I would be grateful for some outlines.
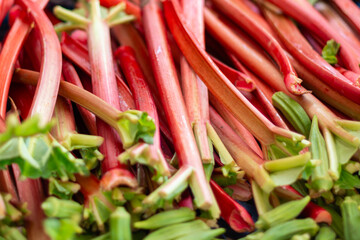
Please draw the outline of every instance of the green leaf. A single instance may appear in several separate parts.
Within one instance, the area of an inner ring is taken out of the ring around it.
[[[271,174],[270,175],[271,178],[277,187],[278,186],[290,185],[297,181],[304,169],[304,167],[296,167],[298,168],[293,168],[288,170],[278,171]]]
[[[32,136],[38,134],[43,134],[48,133],[54,124],[54,122],[51,122],[45,125],[44,126],[40,124],[40,120],[39,116],[36,115],[32,117],[27,119],[21,123],[18,119],[18,115],[16,114],[10,114],[6,119],[6,131],[0,134],[0,144],[2,144],[14,137],[27,137]]]
[[[0,239],[2,239],[2,237],[6,240],[26,240],[27,238],[20,232],[18,228],[14,227],[12,227],[5,225],[1,225],[0,223]]]
[[[58,143],[54,139],[51,143],[47,136],[41,135],[30,137],[24,139],[20,137],[11,139],[0,147],[0,168],[4,168],[6,166],[14,163],[18,165],[21,171],[21,176],[26,178],[27,177],[35,179],[40,177],[44,178],[59,177],[64,181],[68,180],[69,178],[73,178],[73,174],[78,173],[86,176],[89,172],[85,165],[84,161],[80,159],[76,159],[74,156]]]
[[[91,170],[97,167],[99,163],[100,160],[101,162],[104,158],[104,157],[98,149],[99,148],[93,147],[95,148],[84,148],[79,150],[80,153],[82,158],[84,161],[87,169]]]
[[[61,219],[49,218],[44,221],[44,225],[45,231],[50,237],[53,240],[72,240],[75,235],[82,232],[82,229],[79,227],[77,223],[70,219]]]
[[[71,199],[73,194],[77,193],[80,189],[80,185],[76,183],[70,182],[63,182],[53,178],[50,178],[49,183],[49,194],[52,195],[56,196],[62,199]]]
[[[332,39],[328,41],[327,42],[325,46],[322,51],[322,57],[330,64],[335,64],[339,61],[338,60],[336,56],[339,50],[340,46],[340,44],[336,42],[334,42],[336,41]]]
[[[340,176],[340,177],[335,183],[336,186],[342,189],[347,189],[360,188],[360,180],[358,176],[355,176],[351,174],[345,170],[342,170]]]
[[[218,185],[222,187],[226,187],[230,185],[235,185],[237,181],[237,174],[233,172],[229,172],[228,176],[226,177],[222,175],[213,175],[213,179]]]
[[[141,139],[146,143],[151,144],[153,143],[153,137],[155,133],[156,127],[153,120],[149,117],[147,113],[135,110],[130,110],[120,114],[117,121],[118,129],[117,129],[120,135],[124,148],[126,149],[132,146],[136,143]]]

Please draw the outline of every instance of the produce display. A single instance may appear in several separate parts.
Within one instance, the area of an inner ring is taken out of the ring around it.
[[[2,38],[0,42],[0,240],[202,240],[225,239],[258,240],[360,240],[360,38],[360,8],[352,0],[72,0],[0,0],[0,18]]]

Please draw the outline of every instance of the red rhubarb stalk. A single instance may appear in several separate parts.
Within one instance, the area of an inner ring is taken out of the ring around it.
[[[297,21],[319,37],[322,41],[326,42],[329,40],[333,39],[341,45],[339,53],[342,62],[346,68],[355,72],[360,72],[359,63],[360,63],[359,58],[354,52],[351,45],[350,45],[344,40],[342,36],[338,34],[336,30],[332,28],[324,17],[306,0],[265,0],[280,8],[285,13]]]
[[[337,31],[353,48],[359,55],[360,42],[356,35],[351,28],[337,12],[328,4],[324,2],[320,2],[316,3],[315,8],[327,19],[329,23],[333,28],[337,30]],[[358,7],[355,8],[358,9]]]
[[[269,175],[262,166],[264,160],[248,146],[214,110],[210,108],[210,116],[211,122],[214,128],[233,158],[237,165],[238,166],[247,173],[248,176],[254,179],[261,188],[266,192],[270,192],[275,186]]]
[[[208,183],[206,179],[199,153],[197,149],[196,142],[192,131],[179,84],[176,71],[173,62],[168,43],[167,44],[165,25],[160,13],[160,9],[156,0],[150,0],[143,8],[143,24],[152,66],[154,72],[160,95],[165,111],[171,132],[174,138],[174,145],[179,161],[181,167],[193,167],[193,172],[190,178],[190,186],[194,195],[196,206],[202,209],[208,209],[212,207],[213,203],[211,191]]]
[[[134,97],[137,110],[143,111],[148,113],[154,120],[156,127],[153,144],[150,147],[150,155],[151,161],[155,161],[162,165],[163,174],[169,176],[170,172],[164,157],[161,151],[160,132],[159,122],[156,107],[149,88],[144,78],[144,76],[136,59],[135,54],[131,47],[126,46],[122,46],[116,51],[115,55],[119,60],[121,68],[129,84]]]
[[[248,146],[261,157],[263,157],[263,154],[261,149],[255,138],[253,136],[230,112],[221,104],[217,101],[213,101],[212,104],[215,107],[217,111],[227,123]],[[210,100],[212,99],[210,96]],[[214,111],[216,110],[212,110],[210,111]]]
[[[61,74],[61,70],[62,58],[60,45],[52,24],[45,14],[41,9],[42,5],[40,5],[28,0],[23,0],[19,3],[28,10],[39,31],[42,50],[42,60],[39,79],[39,83],[37,87],[35,95],[30,111],[30,115],[39,114],[43,124],[51,120],[53,111],[55,104],[59,86]]]
[[[290,92],[294,94],[299,95],[306,93],[305,89],[301,87],[301,79],[298,78],[296,73],[289,60],[285,52],[275,38],[251,17],[254,14],[249,13],[249,9],[241,4],[237,4],[231,0],[212,0],[216,6],[236,23],[246,30],[256,41],[260,43],[263,48],[270,54],[277,63],[283,75],[285,84],[287,88]]]
[[[326,223],[330,225],[332,221],[332,217],[331,217],[330,213],[323,208],[319,206],[312,202],[309,202],[302,212],[301,215],[303,217],[309,217],[313,219],[318,223]],[[283,186],[281,188],[296,194],[297,196],[302,197],[302,196],[300,193],[290,186]]]
[[[90,21],[87,27],[88,39],[89,58],[91,66],[91,76],[93,93],[115,108],[120,110],[120,103],[119,103],[117,86],[114,69],[110,37],[110,29],[106,21],[102,19],[99,1],[97,0],[90,0]],[[122,176],[118,175],[116,180],[108,180],[113,178],[111,171],[116,172],[120,174],[119,170],[122,169],[126,171],[127,167],[126,165],[122,165],[117,159],[117,157],[122,151],[119,139],[112,128],[102,120],[98,119],[96,121],[98,134],[104,138],[104,143],[100,147],[100,151],[105,157],[101,165],[103,174],[104,183],[108,183],[111,185],[104,186],[107,190],[115,186],[111,184],[122,184],[117,180],[121,180]]]
[[[216,66],[216,65],[207,54],[199,45],[196,40],[187,29],[185,24],[178,12],[178,6],[172,1],[166,0],[163,2],[165,15],[169,27],[173,34],[178,45],[189,63],[198,75],[199,75],[213,95],[240,121],[251,131],[254,136],[266,146],[276,143],[276,136],[282,136],[297,141],[302,141],[304,137],[290,131],[276,127],[253,106],[246,99],[231,83]]]
[[[75,69],[72,65],[72,64],[65,60],[63,60],[63,66],[62,66],[64,78],[66,81],[71,83],[81,88],[83,88],[83,86],[79,77]],[[97,135],[96,123],[94,114],[93,114],[84,108],[78,105],[78,109],[87,128],[91,135]]]
[[[254,223],[250,215],[244,207],[243,207],[233,199],[218,185],[211,179],[210,184],[213,191],[216,199],[220,203],[221,216],[230,226],[234,231],[239,232],[250,232],[254,230]]]
[[[148,85],[150,89],[157,108],[161,130],[166,137],[166,138],[171,140],[171,134],[168,128],[164,111],[163,112],[162,106],[159,95],[158,90],[152,69],[148,51],[147,50],[146,44],[143,38],[135,28],[130,24],[126,23],[119,25],[115,26],[110,30],[114,36],[119,42],[121,45],[130,46],[134,51],[138,62],[140,66]]]
[[[61,43],[62,51],[64,55],[68,58],[75,64],[88,74],[91,75],[91,66],[89,58],[89,54],[86,48],[81,44],[73,39],[67,34],[63,32]],[[119,91],[118,97],[120,104],[120,109],[123,111],[130,109],[134,109],[135,105],[133,100],[132,95],[129,89],[122,79],[120,75],[116,75],[117,90]]]
[[[353,118],[353,119],[360,120],[360,105],[357,104],[348,99],[346,96],[342,95],[334,89],[330,88],[313,74],[312,72],[307,69],[299,62],[292,57],[289,56],[293,65],[297,71],[304,81],[304,86],[312,90],[315,95],[323,101],[326,102],[340,111],[345,114]]]
[[[234,86],[240,90],[246,91],[250,92],[256,89],[256,87],[252,79],[247,75],[243,73],[229,67],[220,61],[213,57],[212,58],[212,59],[228,79],[232,82]]]
[[[25,14],[25,12],[16,19],[9,32],[2,49],[0,56],[0,70],[2,73],[0,76],[0,100],[1,104],[0,107],[1,115],[4,119],[6,113],[6,109],[7,103],[8,93],[15,64],[24,41],[29,31],[30,27],[30,23]]]
[[[228,54],[232,62],[236,68],[243,72],[251,78],[256,84],[256,89],[253,93],[262,104],[263,107],[273,123],[277,126],[286,129],[288,128],[286,124],[281,116],[277,111],[272,104],[271,99],[272,96],[274,92],[265,84],[264,84],[260,81],[256,75],[255,75],[242,64],[233,54],[229,53]]]
[[[360,78],[360,74],[352,72],[352,71],[345,69],[341,67],[335,67],[336,69],[337,70],[349,80],[350,80],[350,81],[354,86],[359,87],[360,87],[360,81],[359,83]]]
[[[360,10],[359,8],[353,1],[349,0],[331,0],[330,2],[339,9],[349,23],[351,23],[353,27],[357,30],[358,33],[360,33],[360,21],[358,17],[360,14]]]
[[[281,15],[271,12],[270,10],[264,9],[265,16],[274,27],[285,45],[289,51],[296,59],[332,88],[337,90],[340,94],[345,95],[351,100],[359,104],[360,102],[360,87],[355,86],[348,80],[321,57],[318,53],[313,50],[311,46],[303,36],[294,23],[289,19]]]
[[[202,81],[198,77],[186,60],[185,56],[181,56],[180,58],[182,90],[183,90],[184,98],[191,126],[192,126],[197,143],[201,158],[204,163],[209,163],[212,161],[206,127],[206,125],[209,121],[208,98],[208,90]],[[205,38],[203,14],[204,2],[203,0],[183,0],[182,2],[183,16],[185,20],[190,27],[189,28],[192,33],[198,40],[201,47],[205,50]]]

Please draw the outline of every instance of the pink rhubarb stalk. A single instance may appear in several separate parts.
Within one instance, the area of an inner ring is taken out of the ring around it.
[[[184,98],[191,126],[192,126],[200,154],[203,163],[209,163],[212,161],[206,127],[206,125],[209,121],[208,98],[208,91],[205,85],[192,69],[183,55],[180,59],[182,90],[183,90]],[[204,2],[203,0],[183,0],[182,2],[183,16],[185,20],[191,27],[189,28],[192,33],[198,40],[201,47],[205,50],[205,38],[203,14]]]
[[[39,114],[43,124],[51,120],[56,100],[61,76],[61,68],[62,60],[61,49],[58,38],[50,21],[41,9],[42,6],[31,1],[27,0],[23,0],[18,3],[28,10],[39,31],[40,36],[39,37],[42,49],[42,60],[40,72],[39,81],[30,111],[30,115]]]
[[[110,34],[109,26],[106,21],[102,19],[100,8],[100,4],[98,0],[90,0],[90,21],[87,26],[88,40],[89,58],[91,66],[91,71],[92,87],[93,93],[115,108],[121,110],[118,96],[118,92],[116,79],[114,69],[113,59],[111,47]],[[106,189],[110,189],[118,185],[126,182],[122,182],[122,172],[127,171],[127,167],[119,162],[117,158],[119,154],[123,151],[118,137],[114,130],[110,126],[100,119],[96,119],[97,133],[104,138],[104,142],[100,147],[100,151],[105,157],[102,163],[103,181],[103,187]],[[117,173],[115,179],[113,173]]]
[[[236,23],[246,30],[256,41],[260,43],[263,48],[270,54],[277,63],[283,75],[285,84],[288,90],[292,93],[296,95],[300,95],[306,93],[305,89],[301,87],[301,79],[298,78],[296,73],[289,60],[285,52],[275,38],[259,24],[250,16],[254,15],[252,13],[248,13],[249,11],[247,7],[243,7],[242,8],[243,4],[237,4],[232,0],[211,0],[216,6]]]
[[[163,111],[154,75],[152,71],[151,64],[148,51],[145,42],[143,38],[135,28],[130,23],[127,23],[115,26],[111,30],[114,37],[118,40],[121,45],[130,46],[134,51],[138,62],[140,66],[149,87],[157,108],[159,118],[160,126],[162,132],[166,137],[166,138],[171,140],[171,134],[168,128],[164,111]]]
[[[91,75],[91,66],[89,58],[89,54],[86,48],[67,34],[63,33],[61,41],[61,45],[63,54],[70,60],[88,74]],[[134,109],[135,105],[130,90],[124,82],[120,75],[116,74],[115,77],[116,77],[117,89],[119,93],[118,97],[120,104],[120,109],[123,111],[130,109]]]
[[[162,18],[158,0],[150,0],[143,8],[143,24],[153,71],[154,72],[160,95],[167,118],[171,132],[174,138],[174,145],[181,168],[192,167],[194,172],[190,176],[190,186],[194,195],[196,206],[205,210],[211,208],[213,204],[212,194],[208,183],[206,179],[202,164],[190,123],[181,92],[176,72],[166,37],[165,25]]]
[[[286,124],[281,116],[277,111],[272,104],[271,99],[273,92],[269,87],[261,82],[256,75],[255,75],[242,64],[233,54],[229,53],[228,54],[234,66],[252,79],[256,85],[256,89],[253,93],[262,104],[263,108],[265,108],[266,112],[269,116],[272,122],[277,126],[286,129],[288,128]]]
[[[357,30],[358,33],[360,33],[360,21],[358,16],[360,15],[360,10],[359,8],[353,1],[349,0],[331,0],[330,2],[339,9],[349,23],[351,23],[353,27]]]
[[[331,5],[324,2],[319,2],[315,4],[315,8],[327,19],[329,23],[333,28],[337,30],[337,31],[353,48],[359,55],[360,49],[359,51],[360,45],[360,41],[357,36],[357,35],[352,29],[344,20],[337,11],[330,6]]]
[[[157,162],[161,165],[163,170],[163,174],[168,176],[170,175],[170,171],[161,150],[160,134],[160,130],[158,116],[155,104],[153,99],[149,88],[144,78],[144,76],[136,59],[135,54],[131,47],[126,46],[122,46],[116,51],[115,55],[119,60],[121,68],[129,84],[135,99],[136,109],[142,111],[147,112],[152,119],[154,120],[156,127],[153,144],[149,147],[150,155],[150,162]]]
[[[265,16],[269,20],[276,30],[282,41],[289,51],[296,59],[332,88],[337,90],[340,94],[345,95],[351,100],[359,104],[360,104],[360,87],[354,86],[351,82],[328,63],[316,52],[302,35],[295,24],[289,19],[284,16],[271,12],[270,10],[264,9]]]
[[[342,62],[346,68],[355,72],[360,72],[359,64],[360,62],[360,56],[357,56],[352,48],[342,36],[333,28],[329,24],[325,18],[306,0],[265,0],[280,8],[283,12],[293,18],[312,32],[316,34],[322,41],[326,42],[329,40],[333,39],[341,45],[339,53]]]
[[[79,77],[75,69],[72,64],[65,60],[63,60],[63,68],[62,66],[64,78],[67,82],[69,82],[81,88],[83,88],[83,86]],[[91,135],[97,135],[96,123],[94,114],[93,114],[84,108],[78,105],[78,109],[87,128]]]
[[[220,70],[203,49],[199,45],[197,41],[187,29],[184,20],[180,17],[178,7],[174,1],[166,0],[163,3],[165,15],[169,27],[179,47],[189,63],[198,75],[199,75],[213,95],[240,121],[249,129],[254,136],[266,146],[276,143],[276,136],[282,136],[297,141],[302,141],[304,137],[290,131],[276,127],[253,106],[246,99],[232,84]]]

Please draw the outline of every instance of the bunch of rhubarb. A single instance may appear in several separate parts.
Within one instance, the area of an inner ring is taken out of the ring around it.
[[[350,0],[311,1],[307,0],[71,0],[67,1],[31,0],[0,1],[0,20],[5,27],[2,33],[0,62],[0,239],[61,240],[91,239],[95,240],[178,239],[311,240],[360,239],[360,104],[360,8]]]

